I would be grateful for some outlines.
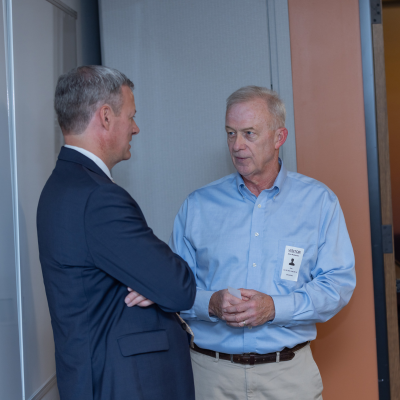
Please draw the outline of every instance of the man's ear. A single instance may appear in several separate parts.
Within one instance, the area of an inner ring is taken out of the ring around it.
[[[285,128],[279,128],[279,129],[275,131],[275,148],[276,150],[280,148],[286,141],[288,134],[288,130]]]
[[[111,126],[114,115],[114,113],[111,107],[107,104],[104,104],[99,110],[99,115],[101,124],[107,131],[111,129]]]

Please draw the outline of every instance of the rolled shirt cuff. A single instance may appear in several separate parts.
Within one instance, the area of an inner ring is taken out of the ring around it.
[[[215,291],[211,291],[197,290],[196,297],[193,308],[196,316],[199,319],[212,322],[218,322],[218,318],[209,316],[209,305],[210,299],[214,292]]]
[[[292,321],[294,312],[294,296],[291,294],[287,295],[273,295],[271,296],[274,302],[275,310],[275,316],[274,320],[268,322],[271,324],[282,326],[284,326],[288,324]]]

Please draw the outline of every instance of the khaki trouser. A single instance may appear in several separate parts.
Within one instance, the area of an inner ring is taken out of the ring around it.
[[[251,366],[238,364],[223,360],[218,360],[191,350],[191,355],[195,386],[196,400],[220,400],[224,399],[241,400],[260,400],[264,399],[273,400],[322,400],[322,394],[323,387],[320,373],[311,353],[310,344],[297,351],[295,357],[291,360],[278,363],[270,363]]]

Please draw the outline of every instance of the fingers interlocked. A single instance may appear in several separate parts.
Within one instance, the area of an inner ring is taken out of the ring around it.
[[[268,295],[254,290],[240,289],[244,301],[239,304],[233,305],[225,308],[222,317],[229,326],[242,328],[246,326],[250,329],[254,326],[259,326],[275,318],[275,309],[273,299]]]

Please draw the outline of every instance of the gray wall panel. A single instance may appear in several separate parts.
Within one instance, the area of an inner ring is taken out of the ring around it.
[[[18,326],[17,294],[15,260],[13,208],[11,181],[10,147],[8,123],[8,117],[5,56],[3,10],[1,5],[0,10],[0,133],[0,206],[1,210],[0,217],[0,399],[20,400],[22,396]]]
[[[78,65],[101,65],[100,41],[99,20],[98,0],[63,0],[64,3],[78,13],[78,17],[76,22],[77,34],[77,57]]]
[[[267,5],[265,0],[221,0],[217,1],[173,0],[168,1],[158,0],[145,1],[135,0],[100,0],[100,18],[103,64],[120,70],[128,75],[136,85],[134,92],[138,109],[137,120],[141,133],[133,139],[132,159],[113,168],[113,173],[117,182],[128,190],[141,206],[149,224],[160,238],[168,241],[175,215],[186,196],[195,189],[234,171],[227,148],[224,126],[225,110],[225,101],[228,95],[241,86],[252,84],[270,87],[270,69],[267,15]]]
[[[55,164],[55,150],[57,138],[54,131],[53,96],[56,71],[54,65],[62,61],[54,51],[60,44],[54,33],[57,14],[62,12],[46,1],[40,0],[16,0],[13,4],[15,72],[16,124],[18,165],[18,174],[21,257],[21,267],[23,302],[23,323],[25,359],[25,381],[26,397],[28,398],[55,372],[54,347],[50,319],[38,255],[36,228],[36,210],[40,193]]]
[[[78,21],[45,0],[3,0],[4,8],[10,12],[5,20],[6,27],[13,23],[13,29],[8,29],[9,47],[5,50],[3,32],[3,18],[0,22],[0,124],[3,133],[0,137],[0,205],[2,209],[0,220],[0,399],[42,399],[54,400],[59,399],[55,378],[54,344],[38,255],[36,231],[36,209],[40,193],[55,164],[58,153],[63,142],[53,109],[54,87],[59,76],[83,61],[99,62],[99,50],[87,52],[88,47],[97,35],[97,47],[99,47],[99,33],[95,26],[86,23],[96,17],[89,15],[92,8],[97,10],[96,0],[64,0],[65,4],[78,12]],[[17,313],[18,294],[22,292],[22,314]],[[20,259],[21,263],[21,286],[16,279]],[[10,143],[14,145],[16,137],[15,158],[11,156]],[[19,196],[13,198],[12,185],[15,179],[17,190],[13,193]],[[8,112],[6,90],[13,96],[9,98],[10,107]],[[80,18],[79,12],[84,8],[86,13],[86,19]],[[22,361],[25,365],[23,380],[20,366]],[[19,342],[19,328],[25,352]],[[15,138],[14,133],[13,110],[15,110]],[[10,62],[14,53],[14,69]],[[85,46],[80,42],[85,35]],[[7,79],[5,65],[9,66]],[[15,96],[15,109],[12,103]],[[77,35],[79,40],[77,49]]]
[[[16,126],[18,166],[19,214],[19,230],[22,285],[22,289],[25,377],[26,398],[30,398],[55,374],[54,344],[47,303],[39,259],[36,229],[36,210],[41,190],[53,170],[62,141],[53,107],[55,85],[59,75],[77,65],[76,32],[76,20],[45,0],[14,0],[13,4]]]
[[[284,161],[285,165],[288,170],[297,172],[297,163],[294,116],[293,95],[292,83],[291,62],[290,36],[289,25],[288,4],[287,0],[267,0],[271,53],[271,70],[273,89],[278,92],[280,96],[285,103],[287,113],[286,124],[289,133],[287,141],[280,149],[280,156]]]

